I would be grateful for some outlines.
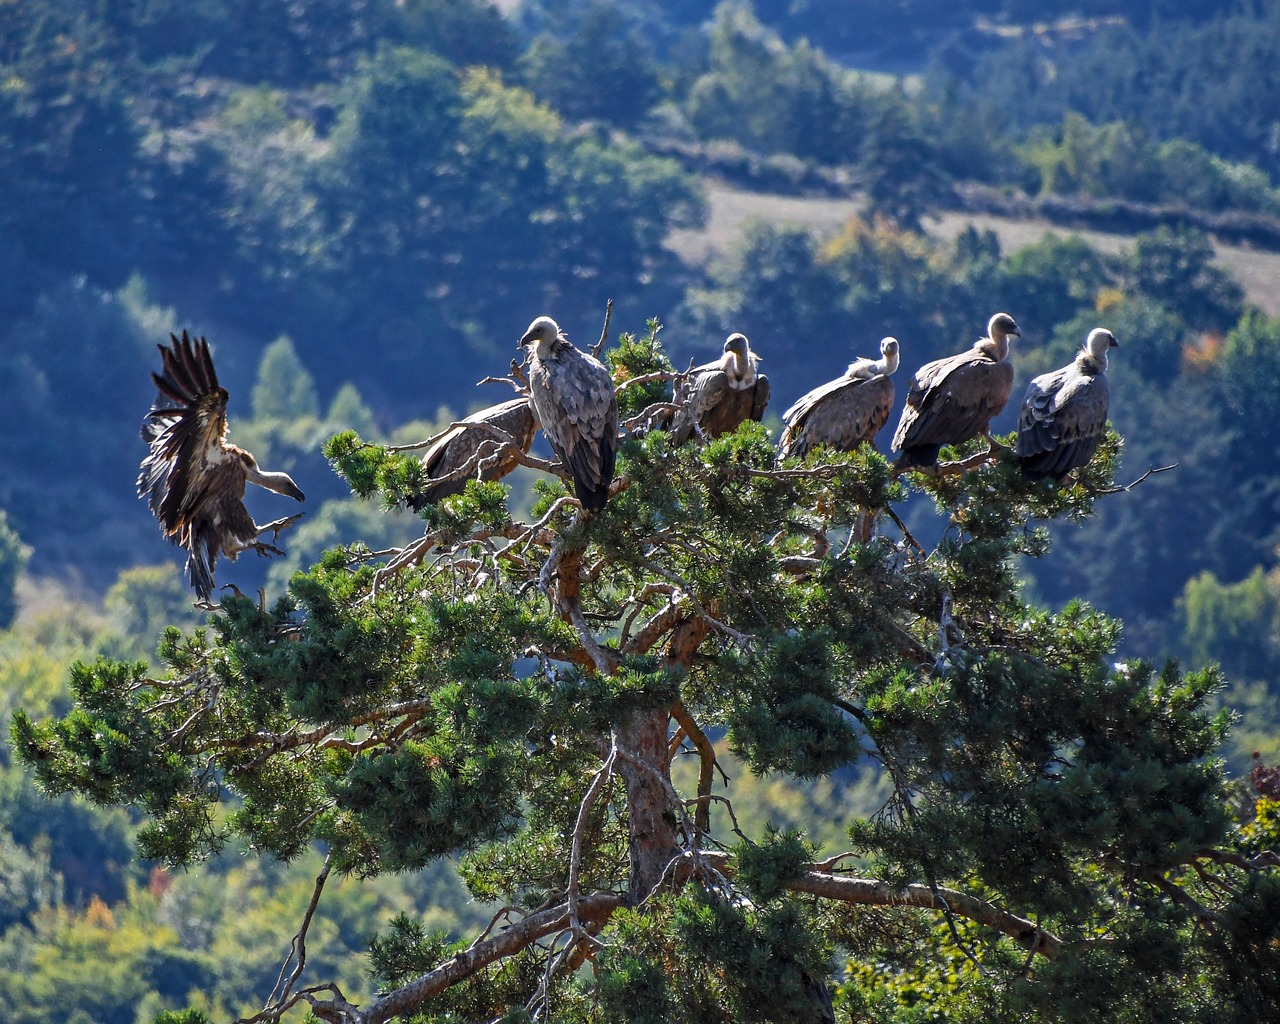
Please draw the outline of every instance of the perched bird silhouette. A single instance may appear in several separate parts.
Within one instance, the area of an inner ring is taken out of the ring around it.
[[[779,442],[779,458],[802,457],[820,443],[841,451],[852,451],[865,441],[874,443],[874,437],[887,420],[894,402],[895,390],[891,377],[899,365],[899,342],[890,336],[880,342],[881,359],[860,358],[851,363],[843,375],[808,392],[782,414],[784,429]]]
[[[761,360],[750,348],[747,337],[740,333],[732,333],[725,342],[721,359],[692,368],[686,377],[683,387],[677,391],[676,403],[685,407],[674,423],[673,438],[676,444],[684,444],[697,429],[709,438],[732,432],[746,419],[761,421],[770,396],[770,386],[767,376],[759,373],[758,365]]]
[[[1034,479],[1049,478],[1060,481],[1073,470],[1088,463],[1104,435],[1109,407],[1109,386],[1106,375],[1109,349],[1119,346],[1110,330],[1099,327],[1091,331],[1084,346],[1071,364],[1034,378],[1029,384],[1020,410],[1016,451],[1022,473]]]
[[[968,350],[924,365],[913,376],[892,445],[893,450],[902,452],[894,465],[899,469],[931,466],[936,463],[941,446],[960,444],[979,435],[988,435],[990,422],[1005,406],[1012,388],[1014,373],[1009,358],[1009,338],[1021,334],[1013,317],[1002,312],[990,317],[987,337],[981,338]]]
[[[252,453],[226,442],[228,392],[219,385],[206,339],[192,340],[184,329],[181,339],[171,334],[171,345],[159,345],[163,372],[151,374],[159,393],[142,426],[142,438],[151,449],[142,462],[136,488],[140,497],[146,497],[165,537],[187,550],[186,574],[201,601],[208,602],[213,590],[216,561],[220,553],[234,560],[240,552],[253,547],[260,555],[283,554],[281,550],[258,539],[268,531],[275,534],[301,517],[299,513],[261,526],[255,523],[242,501],[248,481],[302,502],[304,494],[286,473],[261,471]]]
[[[530,397],[533,411],[557,456],[572,473],[575,494],[586,511],[597,511],[605,505],[614,472],[618,442],[618,406],[610,372],[597,359],[573,346],[551,316],[536,317],[518,343],[529,350]]]
[[[520,451],[527,453],[532,443],[537,426],[529,398],[524,396],[478,411],[459,422],[473,427],[457,426],[436,441],[423,456],[421,462],[432,479],[447,478],[470,464],[472,470],[466,475],[443,479],[425,489],[410,501],[411,507],[418,511],[428,503],[436,503],[450,495],[460,493],[469,479],[497,480],[509,473],[519,464],[515,453],[503,449],[500,436],[484,428],[492,427],[505,433]]]

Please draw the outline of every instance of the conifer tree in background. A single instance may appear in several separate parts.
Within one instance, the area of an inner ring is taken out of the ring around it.
[[[285,860],[321,843],[326,863],[278,984],[255,1021],[275,1021],[299,1003],[325,1022],[529,1021],[806,1022],[849,1021],[964,1020],[1249,1021],[1280,1018],[1280,877],[1274,821],[1225,780],[1216,754],[1229,722],[1211,710],[1217,675],[1112,660],[1121,625],[1078,603],[1050,613],[1021,598],[1012,560],[1044,553],[1048,518],[1085,516],[1112,491],[1118,440],[1113,434],[1080,480],[1058,488],[1023,480],[1010,456],[935,478],[896,479],[877,452],[817,453],[778,465],[765,427],[749,421],[734,434],[674,449],[666,432],[632,433],[621,449],[615,492],[602,512],[584,519],[560,478],[545,478],[528,523],[512,518],[501,484],[480,482],[424,512],[425,536],[401,551],[332,550],[269,609],[235,598],[191,636],[170,629],[159,648],[165,671],[106,661],[73,667],[74,710],[57,721],[14,716],[14,747],[46,787],[145,810],[141,854],[187,865],[232,842]],[[369,876],[414,870],[454,853],[473,896],[502,907],[485,933],[454,944],[405,915],[371,944],[381,996],[358,1006],[306,964],[306,933],[331,872]],[[736,828],[734,783],[716,757],[720,736],[748,770],[811,779],[856,769],[881,774],[892,796],[877,815],[848,822],[849,850],[816,852],[803,833],[777,830],[754,842]],[[423,484],[418,462],[342,433],[326,452],[356,493],[397,505]],[[610,353],[624,419],[671,395],[654,324]],[[947,527],[935,549],[924,551],[893,511],[913,486],[930,492]],[[865,544],[849,525],[869,512],[879,525]]]

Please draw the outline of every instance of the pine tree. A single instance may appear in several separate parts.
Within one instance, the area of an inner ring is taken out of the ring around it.
[[[328,852],[311,910],[332,871],[365,877],[414,870],[453,854],[473,895],[503,907],[485,933],[456,943],[404,915],[371,944],[371,962],[383,994],[359,1008],[305,966],[307,915],[266,1009],[252,1020],[273,1022],[300,1003],[324,1021],[807,1022],[866,1021],[942,1020],[1237,1021],[1280,1019],[1280,858],[1238,827],[1250,802],[1228,784],[1217,756],[1229,716],[1213,710],[1217,673],[1115,660],[1121,625],[1079,602],[1048,612],[1021,598],[1014,560],[1045,554],[1048,519],[1089,517],[1097,500],[1126,500],[1112,484],[1119,441],[1113,434],[1084,474],[1060,487],[1023,481],[1012,458],[975,442],[934,477],[897,478],[877,451],[818,452],[779,465],[764,426],[676,448],[665,431],[643,429],[670,408],[672,373],[651,329],[609,353],[627,430],[613,494],[602,512],[584,517],[556,467],[546,467],[529,522],[513,519],[502,484],[480,482],[424,511],[424,537],[389,556],[357,547],[330,551],[269,608],[231,597],[192,635],[168,630],[159,650],[166,669],[106,661],[73,666],[74,710],[49,722],[14,716],[14,747],[47,789],[142,809],[141,854],[186,865],[232,842],[287,860],[318,843]],[[853,770],[879,774],[893,796],[878,814],[849,821],[849,851],[820,859],[804,832],[777,829],[754,841],[735,829],[735,782],[721,769],[725,745],[750,772],[813,779]],[[412,455],[363,443],[351,432],[331,438],[325,452],[356,493],[402,504],[423,482]],[[946,527],[932,551],[919,544],[894,510],[914,487],[929,492]],[[683,750],[699,767],[687,785],[672,764]]]

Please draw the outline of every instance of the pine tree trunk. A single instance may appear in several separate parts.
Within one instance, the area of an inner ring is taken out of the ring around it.
[[[629,903],[637,905],[660,884],[669,863],[680,851],[677,838],[677,823],[666,778],[668,717],[665,709],[641,713],[617,728],[620,770],[626,788],[630,835],[630,866]]]

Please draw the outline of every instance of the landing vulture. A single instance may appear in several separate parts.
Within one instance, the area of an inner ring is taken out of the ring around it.
[[[618,444],[618,410],[614,387],[609,371],[596,359],[573,346],[552,317],[539,316],[531,324],[518,343],[530,351],[528,373],[533,411],[558,458],[571,470],[575,494],[586,511],[597,511],[605,505],[613,475]]]
[[[1059,482],[1075,468],[1085,465],[1091,458],[1104,434],[1109,406],[1109,387],[1106,376],[1109,350],[1119,345],[1110,331],[1099,327],[1091,331],[1084,346],[1071,364],[1034,378],[1028,386],[1019,414],[1017,454],[1022,472],[1032,479],[1050,478]]]
[[[474,413],[460,422],[475,427],[457,426],[434,443],[423,456],[421,461],[429,476],[440,481],[431,485],[410,501],[415,511],[430,503],[437,503],[447,496],[461,492],[469,479],[498,480],[518,466],[516,456],[509,451],[499,452],[504,438],[486,428],[491,427],[508,435],[520,450],[527,453],[532,443],[537,424],[528,397],[519,397]],[[451,475],[469,466],[469,473],[455,477]]]
[[[137,484],[138,496],[147,498],[164,536],[188,550],[186,573],[200,600],[208,602],[214,586],[214,570],[219,552],[233,560],[243,551],[253,547],[260,555],[283,554],[279,549],[258,539],[264,532],[277,532],[297,519],[297,514],[259,527],[242,503],[247,481],[301,501],[304,495],[287,473],[262,471],[251,453],[225,441],[227,391],[219,385],[206,340],[193,341],[184,330],[181,338],[171,335],[171,346],[159,345],[163,372],[151,374],[159,393],[142,426],[142,437],[151,449],[142,462]]]
[[[895,392],[891,377],[899,365],[899,342],[890,336],[880,342],[881,359],[860,358],[851,363],[844,375],[807,393],[783,413],[784,430],[779,442],[779,458],[802,457],[820,443],[841,451],[853,451],[864,441],[873,442],[876,434],[886,421],[893,405]]]
[[[925,364],[913,376],[892,445],[902,453],[894,465],[898,468],[927,467],[935,464],[942,445],[956,445],[988,432],[991,419],[1003,409],[1011,391],[1014,373],[1009,360],[1009,337],[1021,335],[1015,320],[1008,313],[996,313],[988,323],[988,336],[980,339],[967,351]]]
[[[752,352],[746,335],[733,332],[724,343],[722,357],[717,361],[694,367],[685,378],[686,382],[677,395],[677,403],[685,406],[687,413],[678,418],[673,432],[676,445],[685,443],[697,428],[709,438],[732,432],[746,419],[761,421],[770,396],[770,385],[767,377],[758,372],[759,357]]]

